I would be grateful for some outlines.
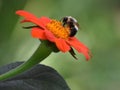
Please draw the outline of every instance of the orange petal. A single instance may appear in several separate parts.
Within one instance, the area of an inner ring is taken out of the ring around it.
[[[50,19],[46,17],[38,18],[32,14],[23,10],[19,10],[15,12],[17,13],[15,14],[17,14],[24,17],[25,18],[24,22],[27,21],[29,21],[38,25],[44,28],[46,24],[47,22],[48,24],[48,20],[50,23]]]
[[[46,26],[46,24],[50,22],[51,21],[50,18],[43,16],[39,18],[39,22],[41,22],[45,25],[44,26]]]
[[[65,40],[61,39],[56,39],[55,42],[56,45],[59,50],[63,52],[66,52],[70,50],[70,46],[67,44]]]
[[[74,47],[79,53],[83,53],[85,56],[87,61],[88,60],[90,59],[90,53],[88,52],[90,52],[88,48],[82,43],[74,37],[73,37],[71,38],[67,41],[72,47]]]
[[[49,31],[48,30],[44,30],[45,32],[45,34],[48,40],[52,42],[55,42],[56,37]]]
[[[31,33],[34,38],[38,38],[43,40],[47,40],[47,38],[46,38],[44,30],[42,30],[39,28],[32,28],[32,29]]]

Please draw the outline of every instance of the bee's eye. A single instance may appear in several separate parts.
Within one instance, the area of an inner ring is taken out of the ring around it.
[[[63,20],[63,22],[67,22],[68,18],[66,17],[64,17]]]
[[[66,17],[64,17],[61,21],[64,27],[67,23],[68,19],[67,17]]]

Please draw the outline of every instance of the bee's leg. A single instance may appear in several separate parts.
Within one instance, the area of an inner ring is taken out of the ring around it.
[[[78,58],[74,55],[76,55],[72,47],[71,48],[69,52],[77,61]]]

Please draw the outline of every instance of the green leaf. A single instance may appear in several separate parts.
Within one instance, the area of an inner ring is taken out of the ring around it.
[[[59,75],[57,71],[50,67],[43,65],[39,64],[35,66],[27,71],[25,71],[25,72],[18,75],[12,78],[8,79],[5,81],[0,82],[0,90],[70,90],[64,79]],[[0,74],[2,74],[18,66],[24,62],[15,62],[17,63],[12,63],[4,66],[0,68]]]

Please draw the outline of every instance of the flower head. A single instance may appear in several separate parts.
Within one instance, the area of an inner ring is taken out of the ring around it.
[[[89,51],[90,52],[88,48],[75,37],[74,36],[70,37],[70,27],[66,26],[67,27],[63,27],[62,22],[52,19],[48,18],[49,17],[44,17],[44,16],[40,18],[38,18],[32,14],[23,10],[19,10],[15,13],[17,14],[24,17],[25,19],[21,21],[22,23],[26,22],[30,22],[35,24],[37,26],[33,26],[29,27],[32,28],[31,33],[34,38],[37,38],[41,40],[48,40],[50,42],[54,43],[58,49],[59,50],[63,52],[68,52],[68,51],[70,52],[72,56],[76,58],[75,55],[75,54],[72,48],[75,48],[79,53],[83,53],[85,56],[87,61],[88,60],[90,59]]]

